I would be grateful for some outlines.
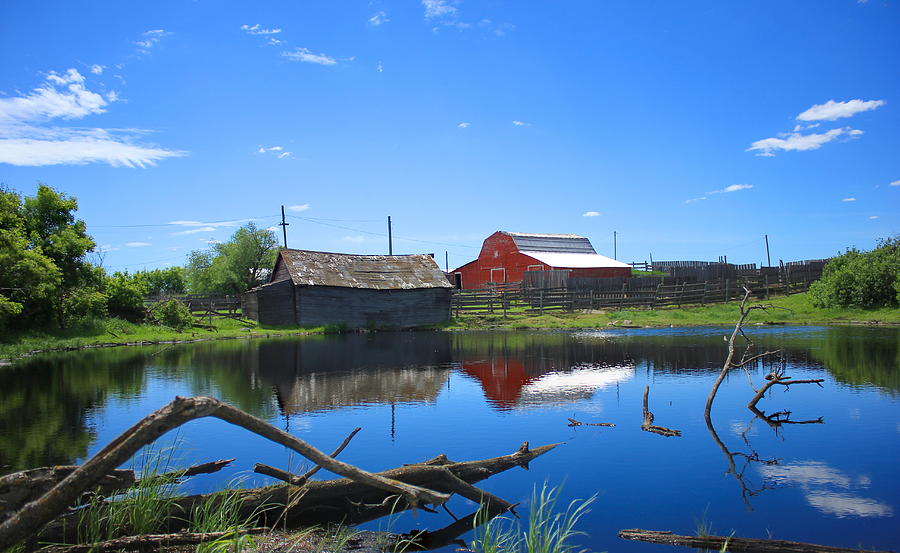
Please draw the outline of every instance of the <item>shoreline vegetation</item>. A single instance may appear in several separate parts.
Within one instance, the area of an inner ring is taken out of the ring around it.
[[[105,347],[186,343],[214,340],[333,334],[347,331],[338,326],[300,327],[264,327],[228,319],[214,320],[210,328],[193,327],[183,331],[160,325],[132,323],[118,318],[94,319],[64,330],[50,329],[7,333],[0,341],[0,361],[8,361],[43,353]],[[453,331],[478,330],[577,329],[616,328],[650,328],[731,325],[738,310],[738,301],[712,305],[675,308],[584,311],[566,312],[490,314],[464,314],[432,329]],[[871,309],[814,307],[809,294],[803,293],[757,302],[772,307],[757,314],[749,324],[812,325],[900,325],[900,309],[888,308]]]

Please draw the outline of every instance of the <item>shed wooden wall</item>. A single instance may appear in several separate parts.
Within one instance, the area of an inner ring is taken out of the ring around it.
[[[350,328],[375,327],[391,327],[406,328],[441,323],[450,317],[450,288],[430,288],[403,290],[380,290],[318,286],[304,286],[297,288],[298,311],[301,325],[315,326],[330,324],[343,324]]]
[[[294,308],[294,286],[292,280],[284,280],[260,287],[256,290],[257,298],[258,320],[261,324],[279,326],[296,325],[296,312]]]

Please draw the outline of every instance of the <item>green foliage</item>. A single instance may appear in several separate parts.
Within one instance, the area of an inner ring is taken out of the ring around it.
[[[810,287],[810,295],[816,307],[851,307],[869,309],[884,307],[898,307],[900,303],[900,236],[880,241],[877,247],[871,251],[865,252],[850,248],[843,254],[833,259],[825,266],[822,278]]]
[[[585,534],[575,528],[580,519],[589,512],[589,507],[596,499],[596,495],[584,500],[572,500],[563,512],[556,509],[560,490],[545,483],[540,490],[535,489],[532,494],[530,513],[524,530],[506,517],[497,517],[482,524],[486,517],[482,508],[476,518],[475,536],[473,540],[474,549],[480,553],[570,553],[577,548],[571,541],[574,537]]]
[[[144,287],[144,294],[152,296],[168,296],[182,294],[186,293],[187,287],[187,283],[184,269],[180,267],[172,267],[163,269],[157,269],[149,271],[141,271],[134,274],[134,278]]]
[[[144,298],[148,292],[145,282],[137,275],[131,275],[117,272],[106,280],[107,309],[110,315],[134,322],[138,322],[144,318]]]
[[[98,290],[102,280],[102,271],[87,262],[84,257],[95,247],[94,241],[87,234],[84,222],[75,218],[77,200],[40,184],[36,196],[23,198],[14,191],[0,188],[0,291],[4,297],[0,311],[0,325],[8,326],[15,321],[19,327],[32,327],[42,325],[54,320],[63,328],[76,319],[101,315],[106,308]]]
[[[194,322],[193,316],[187,306],[176,299],[172,299],[161,303],[156,306],[152,313],[153,318],[160,324],[182,331],[192,326]]]
[[[268,230],[258,228],[251,221],[237,230],[227,242],[214,245],[211,250],[191,252],[186,270],[189,289],[193,293],[228,294],[239,294],[264,282],[269,271],[273,267],[278,249],[274,233]]]

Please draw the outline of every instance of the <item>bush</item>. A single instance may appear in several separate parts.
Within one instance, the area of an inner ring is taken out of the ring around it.
[[[194,322],[194,318],[186,305],[176,299],[171,299],[157,305],[152,314],[154,319],[160,324],[171,327],[179,331],[182,331],[192,326]]]
[[[822,278],[811,285],[809,294],[815,307],[851,307],[868,309],[883,307],[898,307],[900,303],[900,236],[879,241],[878,245],[873,251],[865,252],[849,248],[844,254],[832,259],[825,267]]]
[[[131,276],[127,273],[116,273],[106,281],[106,294],[108,298],[107,308],[110,315],[126,319],[133,322],[138,322],[143,320],[145,314],[144,305],[144,298],[146,291],[146,285],[136,276]]]

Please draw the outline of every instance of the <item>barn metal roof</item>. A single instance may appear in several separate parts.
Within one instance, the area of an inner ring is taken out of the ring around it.
[[[594,254],[596,253],[589,240],[585,237],[573,234],[537,234],[527,233],[505,232],[512,238],[519,251],[532,251],[587,254]]]
[[[595,253],[566,253],[539,251],[521,251],[521,253],[539,261],[551,267],[562,268],[595,268],[630,267],[630,265]]]
[[[384,290],[399,289],[448,288],[453,287],[435,261],[428,255],[358,255],[286,249],[280,251],[280,259],[285,263],[295,285],[326,286]]]

